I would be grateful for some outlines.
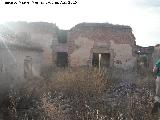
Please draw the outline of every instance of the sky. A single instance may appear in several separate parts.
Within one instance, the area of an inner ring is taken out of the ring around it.
[[[19,0],[0,0],[0,23],[2,23],[10,21],[22,21],[35,22],[37,21],[48,22],[56,24],[59,28],[64,29],[69,29],[73,27],[75,25],[82,22],[94,22],[101,23],[105,22],[114,24],[127,25],[131,26],[133,30],[133,33],[136,38],[136,42],[138,45],[145,46],[150,46],[158,44],[160,44],[160,0],[76,0],[77,4],[62,4],[44,5],[28,4],[30,5],[24,4],[10,5],[4,4],[4,2],[9,1],[9,2],[13,1],[16,2],[21,1]],[[60,0],[36,0],[34,1],[42,2],[46,1],[50,2],[55,1],[62,1]],[[35,0],[22,0],[20,0],[22,1],[28,1],[30,2]],[[75,0],[71,0],[71,2],[74,2]],[[62,0],[65,1],[67,0]]]

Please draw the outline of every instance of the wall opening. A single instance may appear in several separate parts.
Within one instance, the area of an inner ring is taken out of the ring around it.
[[[67,43],[67,31],[65,30],[59,30],[58,33],[58,42],[61,43]]]
[[[67,67],[68,65],[68,53],[66,52],[57,52],[57,63],[56,63],[58,67]]]
[[[92,64],[93,67],[110,67],[110,53],[93,53]]]
[[[0,72],[3,72],[4,68],[4,65],[2,64],[0,64]]]
[[[32,58],[30,56],[26,56],[26,58],[24,60],[24,78],[28,79],[32,78],[33,74],[32,67]]]

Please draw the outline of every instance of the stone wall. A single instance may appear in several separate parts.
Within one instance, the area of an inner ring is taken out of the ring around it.
[[[59,43],[58,40],[58,34],[60,30],[54,24],[42,22],[29,23],[25,22],[9,22],[11,23],[6,23],[5,27],[11,32],[15,33],[15,36],[18,36],[18,40],[25,43],[27,41],[32,41],[32,43],[36,44],[42,47],[44,51],[43,53],[42,62],[43,65],[50,66],[55,65],[56,61],[56,53],[59,52],[66,52],[68,53],[69,65],[72,66],[82,66],[87,65],[92,66],[92,63],[93,53],[109,53],[110,55],[110,66],[114,66],[124,68],[129,68],[134,66],[135,58],[133,54],[132,55],[133,49],[135,45],[135,38],[133,34],[132,35],[132,31],[131,27],[127,26],[119,25],[114,25],[106,23],[83,23],[79,24],[67,31],[67,43]]]
[[[136,45],[133,50],[134,53],[137,58],[137,68],[143,68],[147,69],[152,70],[153,66],[153,58],[154,46],[143,47],[141,46]]]
[[[89,39],[84,37],[84,38],[80,36],[75,40],[74,44],[75,42],[75,47],[74,51],[70,54],[70,65],[73,66],[82,66],[87,65],[88,61],[89,60],[91,55],[90,56],[91,52],[90,54],[92,48],[93,48],[94,43],[95,42]]]
[[[133,56],[133,48],[135,45],[135,38],[133,34],[132,35],[132,30],[129,26],[125,26],[106,24],[97,24],[83,23],[77,25],[71,29],[68,33],[68,50],[70,65],[73,66],[80,66],[87,65],[91,66],[92,62],[93,53],[108,53],[111,55],[110,58],[110,66],[114,66],[127,69],[133,67],[137,58]]]
[[[133,49],[132,51],[132,46],[128,44],[116,44],[113,42],[111,42],[111,47],[114,51],[114,61],[113,59],[114,63],[114,66],[119,68],[123,68],[127,69],[132,68],[135,66],[136,62],[136,58],[135,55],[134,57],[132,53]]]
[[[56,25],[51,23],[41,22],[33,22],[29,23],[25,22],[9,22],[11,23],[6,23],[5,27],[6,27],[10,30],[14,32],[19,38],[19,40],[23,42],[28,41],[32,41],[32,43],[37,44],[37,45],[42,47],[44,51],[42,61],[43,65],[47,66],[51,66],[52,64],[52,51],[51,47],[53,38],[55,38],[57,29]]]
[[[24,78],[24,61],[26,58],[26,56],[30,56],[28,57],[32,58],[32,70],[33,76],[39,76],[40,74],[41,67],[42,61],[42,52],[38,51],[33,51],[22,49],[24,50],[16,49],[10,49],[0,48],[0,78],[1,82],[0,84],[11,84],[20,83]]]
[[[99,24],[94,23],[96,24],[88,23],[83,23],[79,24],[74,27],[70,30],[71,35],[69,36],[73,36],[69,39],[74,39],[78,37],[80,34],[82,37],[86,37],[96,42],[98,41],[103,42],[108,42],[112,40],[116,43],[121,44],[129,44],[133,46],[134,44],[135,46],[135,38],[133,34],[132,35],[132,31],[131,27],[127,26],[117,25],[99,23]]]

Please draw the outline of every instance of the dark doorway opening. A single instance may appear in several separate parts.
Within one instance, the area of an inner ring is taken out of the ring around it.
[[[110,65],[110,53],[93,53],[92,64],[92,66],[97,67],[109,67]]]
[[[59,43],[67,43],[67,30],[59,30],[58,35],[58,39]]]
[[[66,52],[57,52],[57,66],[60,67],[67,67],[68,65],[68,53]]]

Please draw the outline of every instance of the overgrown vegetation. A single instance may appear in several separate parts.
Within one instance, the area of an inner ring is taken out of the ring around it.
[[[138,76],[135,71],[126,71],[118,69],[103,70],[91,68],[75,68],[71,69],[60,69],[56,71],[52,72],[52,75],[45,75],[45,78],[34,78],[25,82],[21,87],[14,87],[7,92],[3,98],[3,102],[1,105],[1,111],[0,111],[3,115],[3,119],[8,120],[66,120],[151,120],[155,119],[150,113],[151,109],[153,105],[154,89],[154,79],[151,74],[147,73],[147,77]],[[46,77],[50,76],[50,78]]]

